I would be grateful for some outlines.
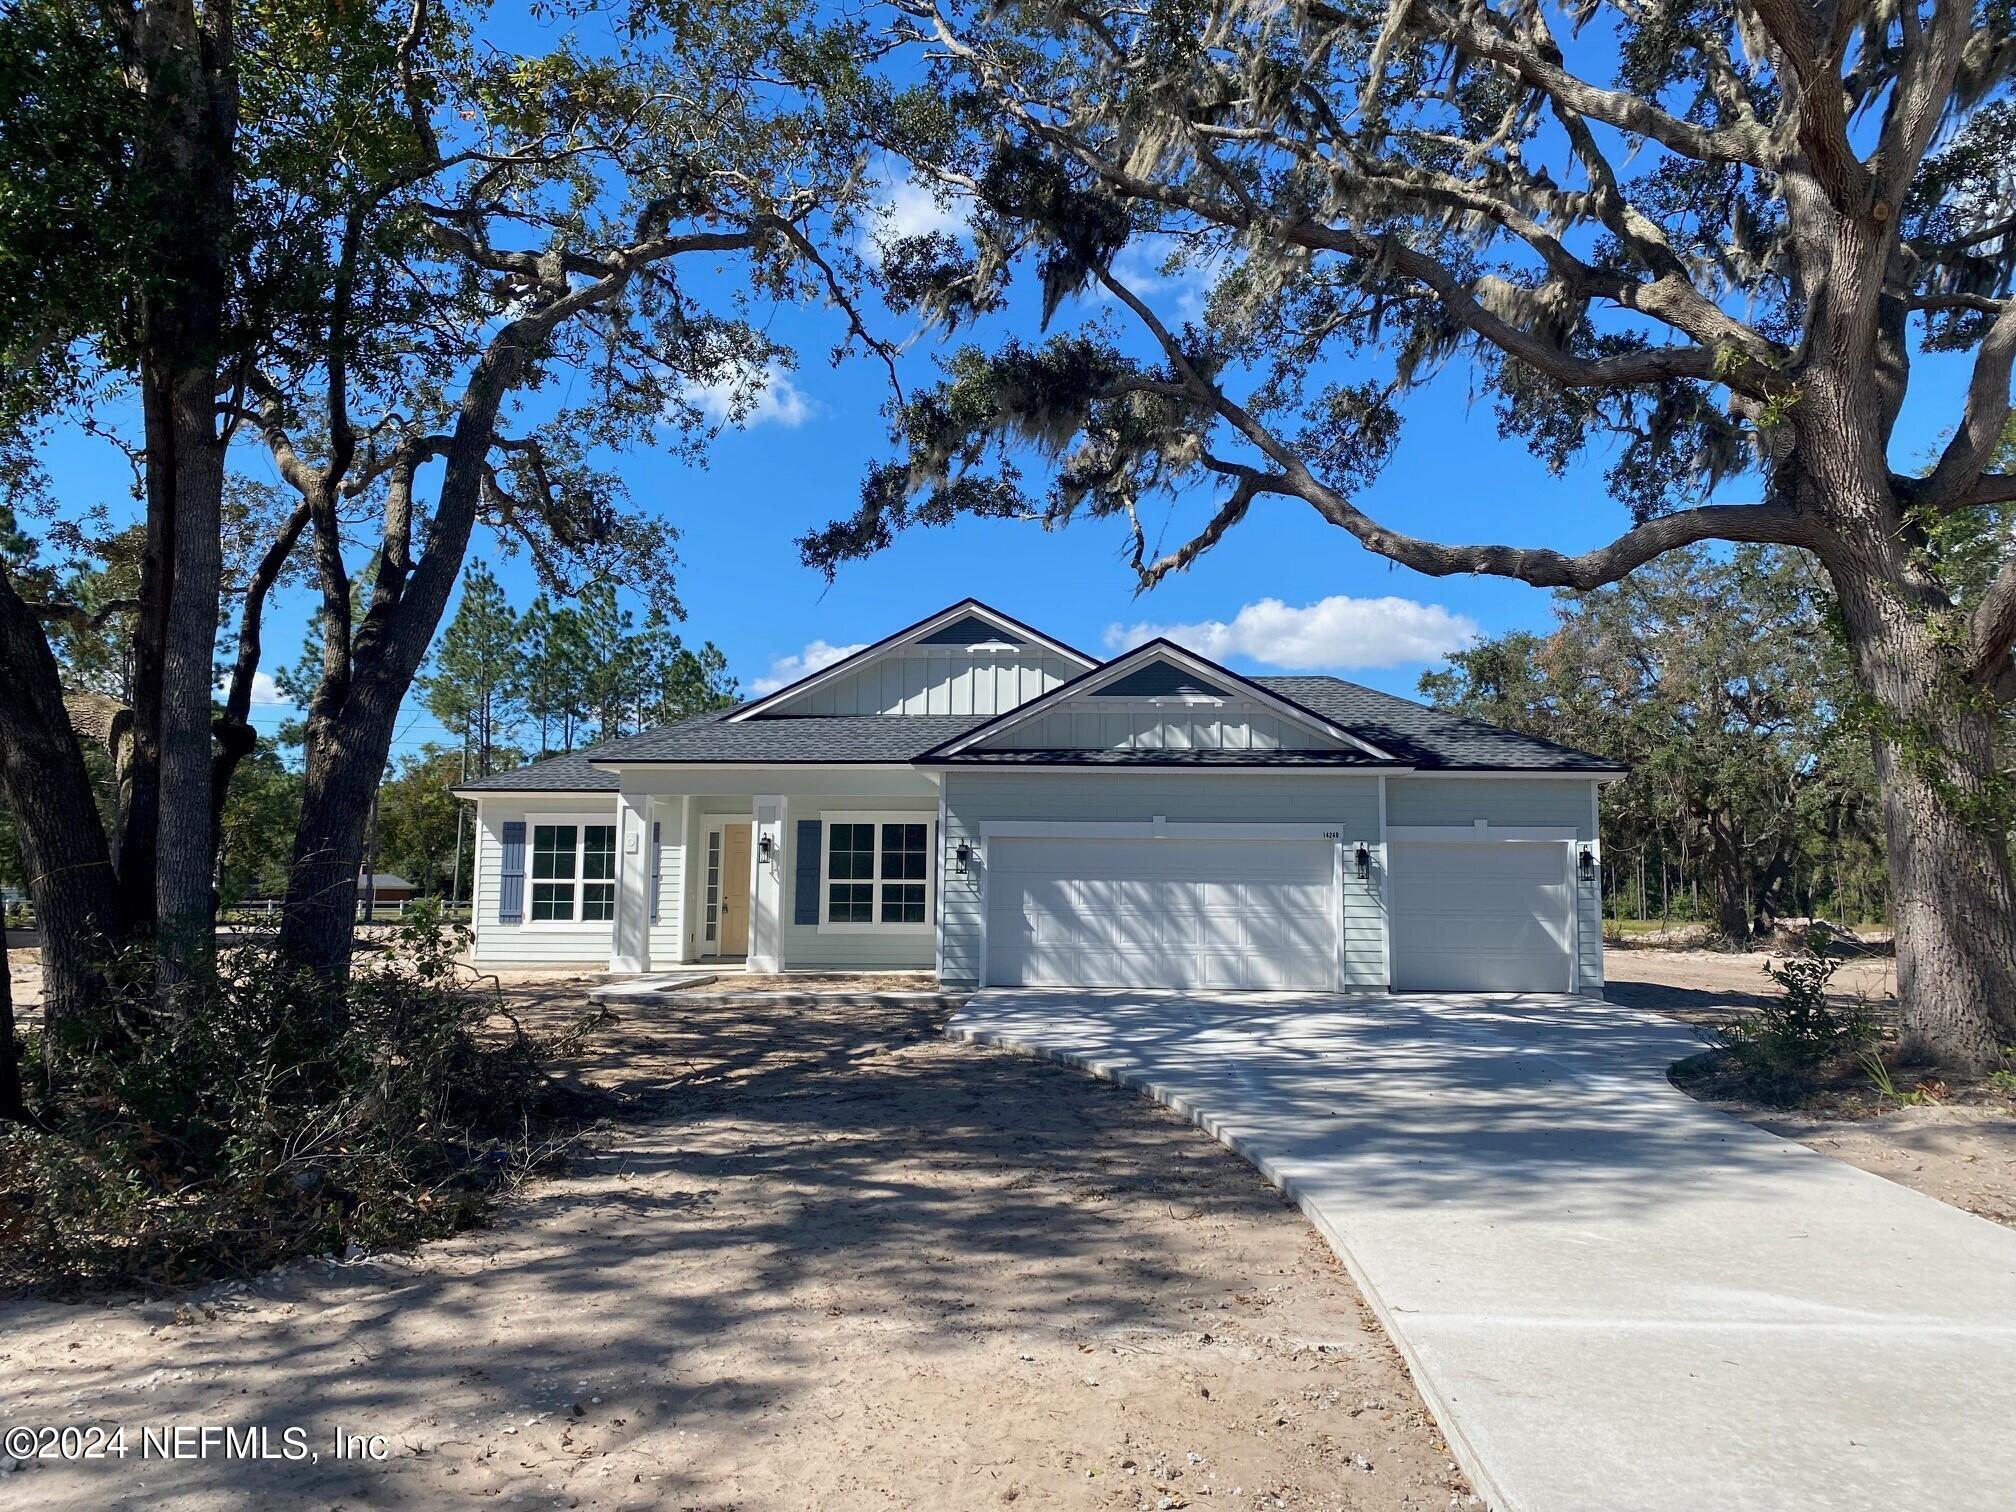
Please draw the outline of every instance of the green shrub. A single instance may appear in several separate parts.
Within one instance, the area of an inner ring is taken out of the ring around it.
[[[1785,960],[1767,962],[1763,969],[1780,990],[1777,996],[1766,1001],[1753,1015],[1723,1024],[1716,1033],[1716,1042],[1738,1066],[1755,1090],[1766,1095],[1792,1096],[1809,1087],[1818,1073],[1873,1042],[1878,1030],[1869,1006],[1860,1000],[1843,1006],[1830,1002],[1826,989],[1841,961],[1831,951],[1832,934],[1824,924],[1812,925],[1800,954]]]
[[[165,1286],[254,1271],[302,1254],[404,1247],[472,1224],[519,1174],[555,1159],[592,1110],[545,1075],[541,1064],[587,1026],[541,1042],[520,1030],[485,1032],[499,1017],[499,996],[457,989],[453,960],[458,941],[423,909],[335,989],[304,980],[262,947],[225,949],[170,1012],[109,1007],[98,1020],[72,1026],[56,1044],[45,1034],[27,1036],[23,1071],[34,1127],[9,1126],[0,1136],[0,1284],[74,1290],[117,1285]]]

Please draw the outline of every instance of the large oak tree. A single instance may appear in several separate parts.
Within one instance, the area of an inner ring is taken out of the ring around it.
[[[809,58],[849,52],[782,6],[641,1],[559,7],[572,21],[543,52],[500,46],[482,7],[439,0],[375,0],[334,9],[316,0],[26,0],[0,17],[0,162],[10,189],[0,224],[1,481],[28,477],[35,426],[87,427],[126,447],[140,476],[146,541],[134,600],[98,611],[48,597],[34,575],[0,570],[0,770],[48,937],[52,1019],[98,995],[92,962],[123,939],[153,944],[169,990],[211,941],[219,813],[237,765],[255,744],[248,716],[269,601],[301,561],[319,602],[321,665],[307,708],[304,781],[279,948],[300,969],[332,979],[346,971],[365,818],[396,724],[479,526],[532,561],[555,591],[615,580],[653,589],[669,613],[674,532],[659,514],[631,506],[609,459],[627,447],[700,448],[710,428],[698,394],[749,385],[789,355],[763,334],[766,308],[781,300],[850,303],[851,213],[866,191],[847,144],[793,82]],[[48,627],[121,614],[133,641],[130,701],[86,723],[114,754],[122,800],[110,834],[98,823]],[[254,447],[272,476],[242,580],[224,573],[229,461]],[[221,625],[230,633],[222,711],[213,708],[213,659]]]
[[[2016,922],[2006,841],[2011,804],[1995,733],[2015,684],[2016,560],[1971,599],[1945,554],[1950,527],[2016,497],[2016,479],[1992,465],[2016,356],[2013,15],[2009,1],[1692,0],[1551,5],[1535,0],[1084,0],[980,7],[898,0],[894,29],[927,82],[891,84],[876,129],[934,182],[974,206],[975,246],[938,234],[893,247],[884,271],[891,294],[952,323],[1000,308],[1005,278],[1026,258],[1038,264],[1047,315],[1087,289],[1131,323],[960,354],[945,383],[897,412],[901,456],[869,478],[861,510],[804,543],[820,566],[879,548],[901,526],[959,515],[1113,516],[1127,523],[1142,585],[1189,566],[1268,499],[1300,501],[1372,551],[1426,574],[1484,573],[1579,590],[1613,582],[1671,549],[1709,541],[1773,543],[1811,553],[1827,576],[1856,673],[1884,811],[1907,1048],[1962,1067],[1992,1066],[2016,1037]],[[1501,425],[1559,468],[1586,448],[1608,448],[1610,489],[1631,520],[1607,545],[1568,554],[1541,544],[1572,517],[1585,535],[1611,506],[1565,491],[1542,518],[1503,520],[1513,544],[1452,544],[1395,530],[1353,500],[1390,451],[1408,391],[1454,361],[1497,398]],[[1937,457],[1920,473],[1891,451],[1919,350],[1963,353],[1969,368]],[[1137,513],[1154,496],[1203,486],[1217,499],[1179,546],[1152,551]],[[1165,256],[1211,287],[1203,315],[1185,321],[1153,265]],[[1762,481],[1756,503],[1707,502],[1712,487],[1748,472]],[[1029,447],[1056,462],[1047,496],[1024,484]]]

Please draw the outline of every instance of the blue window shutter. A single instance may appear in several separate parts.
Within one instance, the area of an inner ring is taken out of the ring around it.
[[[654,820],[651,827],[650,893],[649,919],[654,924],[659,918],[660,876],[661,872],[660,823]]]
[[[498,920],[499,924],[518,924],[523,922],[525,874],[526,823],[520,821],[509,821],[502,826],[502,836]]]
[[[802,926],[817,926],[820,918],[819,886],[821,870],[822,822],[818,820],[799,820],[797,827],[793,923]]]

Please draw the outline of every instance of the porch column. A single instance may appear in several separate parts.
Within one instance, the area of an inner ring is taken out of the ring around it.
[[[642,973],[650,970],[650,798],[629,792],[619,792],[617,803],[617,873],[610,971],[625,973]]]
[[[777,972],[782,970],[782,954],[784,839],[787,832],[787,799],[783,796],[757,796],[753,800],[751,891],[747,969],[752,972]]]

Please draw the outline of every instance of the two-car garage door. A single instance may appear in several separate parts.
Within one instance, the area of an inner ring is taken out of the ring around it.
[[[988,985],[1128,987],[1186,990],[1336,990],[1340,918],[1334,841],[1311,838],[997,837],[989,846],[985,900]],[[1573,932],[1569,847],[1559,841],[1394,839],[1388,848],[1386,884],[1392,988],[1399,991],[1570,991]]]
[[[1334,989],[1340,909],[1336,906],[1334,841],[1314,839],[1241,839],[1027,837],[994,839],[987,860],[987,979],[988,984],[1243,990]]]

